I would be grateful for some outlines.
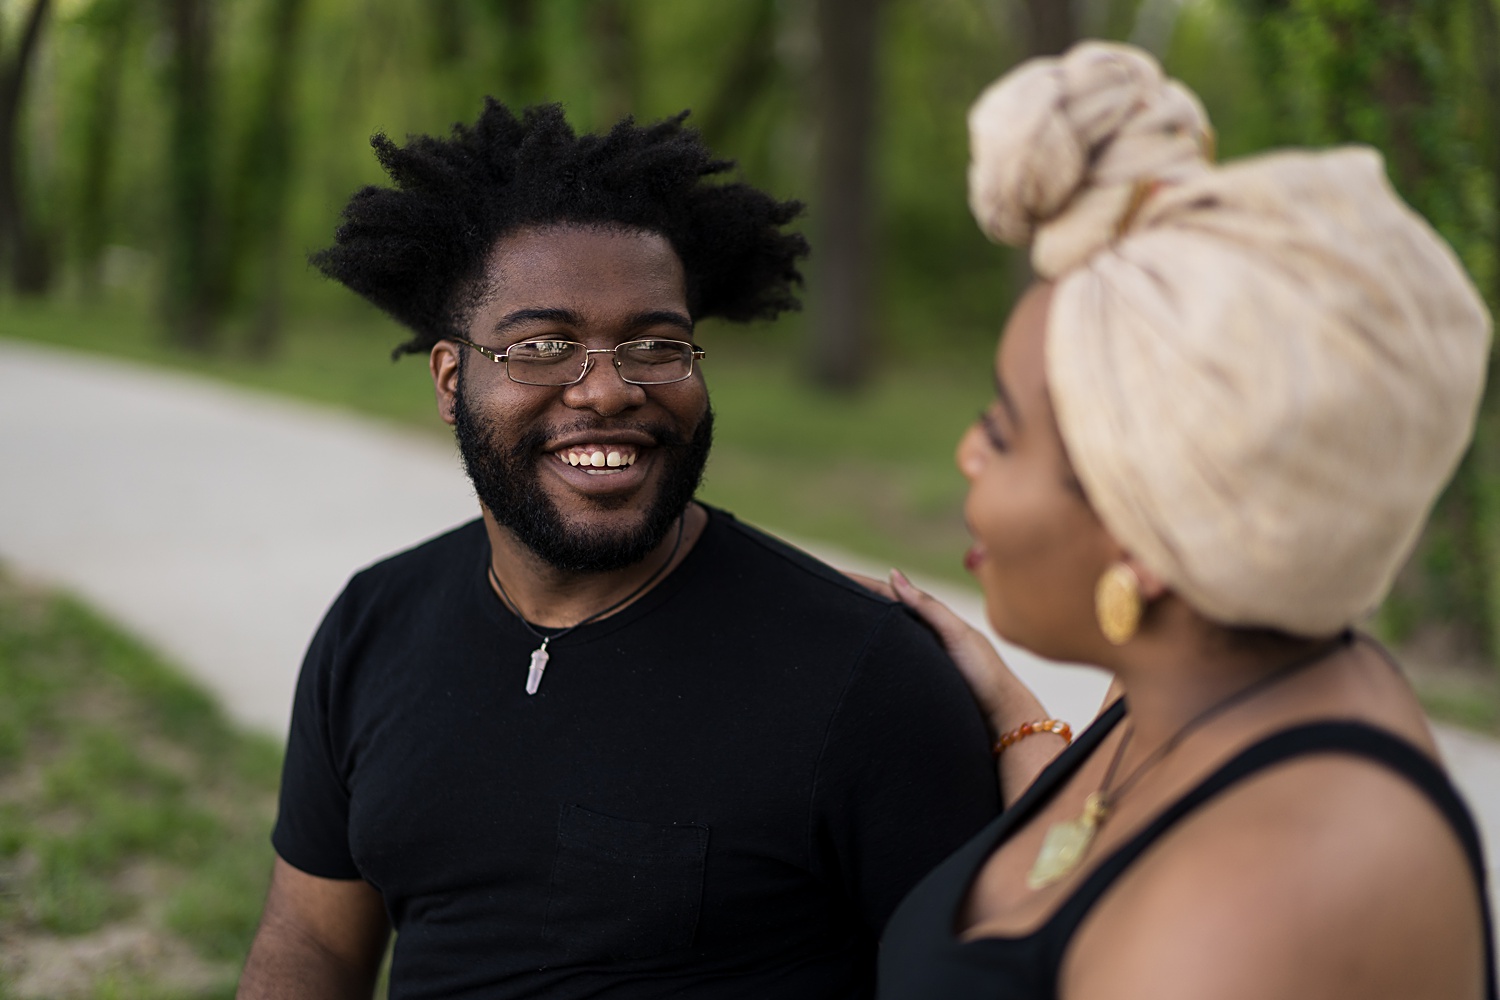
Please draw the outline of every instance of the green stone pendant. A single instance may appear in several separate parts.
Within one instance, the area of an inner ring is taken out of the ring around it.
[[[1107,805],[1100,793],[1093,793],[1085,801],[1083,814],[1075,820],[1057,822],[1048,829],[1036,860],[1028,873],[1027,884],[1034,891],[1062,881],[1079,867],[1107,813]]]

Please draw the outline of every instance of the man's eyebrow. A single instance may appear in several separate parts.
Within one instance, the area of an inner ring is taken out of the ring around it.
[[[513,311],[496,322],[493,332],[502,333],[511,328],[528,322],[541,321],[573,326],[581,325],[580,317],[570,310],[558,308],[530,308]]]
[[[1022,427],[1024,423],[1012,398],[997,372],[994,381],[997,399],[1006,412],[1012,423],[1017,427]]]
[[[562,308],[526,308],[509,313],[496,322],[493,331],[498,334],[520,325],[531,322],[545,322],[577,328],[584,326],[582,318],[575,312]],[[633,314],[625,323],[626,329],[635,330],[664,325],[676,327],[690,334],[695,329],[692,320],[684,314],[669,310],[656,310]]]
[[[694,324],[688,316],[678,312],[667,310],[640,312],[632,317],[626,326],[632,330],[664,325],[677,327],[690,335],[694,329]]]

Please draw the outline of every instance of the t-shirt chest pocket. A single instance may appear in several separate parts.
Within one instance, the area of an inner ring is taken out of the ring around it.
[[[559,815],[557,852],[550,879],[545,935],[550,945],[572,963],[637,959],[691,947],[699,919],[709,828],[698,824],[663,825],[615,818],[565,803]]]

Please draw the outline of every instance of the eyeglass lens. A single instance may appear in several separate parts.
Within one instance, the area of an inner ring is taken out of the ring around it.
[[[581,380],[586,353],[585,345],[567,341],[530,341],[512,345],[506,352],[509,374],[515,381],[540,385],[565,385]],[[691,375],[694,356],[692,344],[669,340],[641,340],[620,344],[614,351],[614,361],[622,378],[629,382],[641,384],[658,384],[684,380]]]

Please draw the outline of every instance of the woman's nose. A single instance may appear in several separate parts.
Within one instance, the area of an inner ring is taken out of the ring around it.
[[[955,463],[961,473],[970,481],[976,478],[982,470],[984,462],[983,436],[978,424],[974,423],[969,426],[958,442],[955,452]]]

